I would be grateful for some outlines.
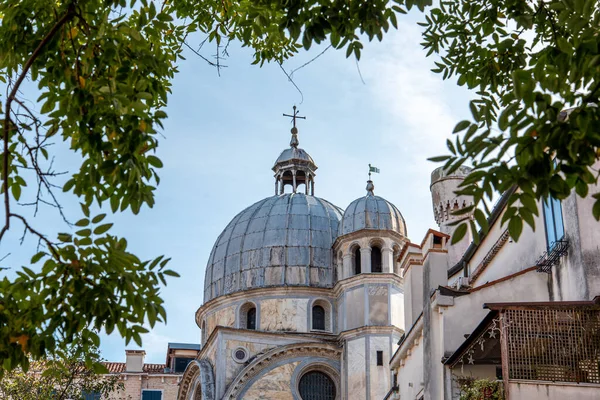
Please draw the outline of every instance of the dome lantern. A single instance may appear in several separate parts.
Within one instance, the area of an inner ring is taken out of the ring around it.
[[[298,111],[294,105],[292,115],[284,114],[284,116],[292,118],[293,126],[291,130],[292,137],[290,143],[290,148],[284,150],[277,159],[273,168],[275,179],[275,195],[283,194],[286,185],[292,186],[292,192],[297,193],[299,186],[304,184],[304,194],[308,195],[310,189],[310,195],[314,195],[314,178],[317,167],[310,155],[304,150],[298,147],[299,143],[298,136],[298,129],[296,126],[296,119],[306,119],[306,117],[298,116]]]

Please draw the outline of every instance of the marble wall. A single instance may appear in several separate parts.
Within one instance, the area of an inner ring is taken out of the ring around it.
[[[258,380],[253,383],[251,387],[247,390],[243,396],[243,400],[293,400],[293,397],[291,387],[291,379],[294,371],[299,362],[291,362],[277,367],[263,375]]]
[[[241,347],[248,351],[249,358],[251,358],[257,354],[264,352],[276,346],[271,344],[252,342],[237,340],[226,340],[225,346],[226,352],[225,350],[226,358],[225,363],[226,367],[225,382],[226,388],[246,365],[246,363],[240,363],[235,361],[233,357],[233,353],[237,348]]]
[[[388,304],[388,285],[371,285],[368,287],[369,305],[369,325],[389,325],[388,318],[389,309]]]
[[[370,350],[369,364],[370,394],[370,400],[376,400],[383,399],[391,387],[390,380],[390,375],[389,362],[391,357],[390,352],[390,340],[389,336],[371,336],[366,339],[370,341],[369,352]],[[383,366],[377,366],[377,351],[383,351]]]
[[[347,377],[348,398],[354,400],[366,400],[366,387],[365,342],[365,338],[358,338],[347,342],[348,349],[347,354],[348,354]]]
[[[349,290],[346,294],[345,307],[346,305],[346,325],[343,330],[353,329],[365,325],[365,308],[364,287],[360,287],[355,289]]]
[[[260,329],[267,331],[299,331],[303,332],[307,331],[307,327],[308,313],[307,314],[308,299],[267,299],[260,302]]]
[[[408,330],[405,326],[404,311],[404,294],[398,289],[392,286],[390,296],[391,304],[390,302],[391,320],[391,324],[396,326],[404,330]]]
[[[236,316],[235,313],[237,307],[233,306],[222,308],[210,314],[205,318],[206,324],[206,328],[207,332],[203,336],[206,341],[215,328],[217,326],[235,327]]]

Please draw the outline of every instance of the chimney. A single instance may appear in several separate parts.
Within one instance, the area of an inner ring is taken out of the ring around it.
[[[144,360],[146,354],[144,350],[125,350],[126,356],[126,372],[143,372]]]

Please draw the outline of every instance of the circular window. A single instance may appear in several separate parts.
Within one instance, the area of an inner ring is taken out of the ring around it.
[[[311,371],[302,376],[299,383],[299,390],[302,400],[334,400],[336,396],[336,389],[333,380],[327,375],[318,371]]]
[[[233,356],[234,360],[240,363],[245,362],[248,358],[248,354],[247,350],[241,347],[239,347],[233,351]]]

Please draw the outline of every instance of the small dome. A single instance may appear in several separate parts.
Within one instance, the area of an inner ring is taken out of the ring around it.
[[[332,245],[337,237],[341,215],[341,210],[325,200],[316,197],[298,193],[289,193],[266,198],[254,204],[235,216],[218,238],[212,250],[207,266],[205,278],[204,298],[206,302],[216,297],[252,288],[286,286],[300,286],[331,287],[333,283]]]
[[[368,192],[366,196],[357,199],[349,205],[343,215],[339,235],[341,236],[364,229],[381,230],[392,230],[404,236],[407,234],[405,220],[396,206],[383,198],[373,194],[374,187],[370,180],[367,187]]]
[[[310,155],[304,150],[300,148],[292,147],[291,148],[285,149],[280,155],[276,161],[275,165],[289,161],[295,160],[304,161],[314,164],[314,162]]]

